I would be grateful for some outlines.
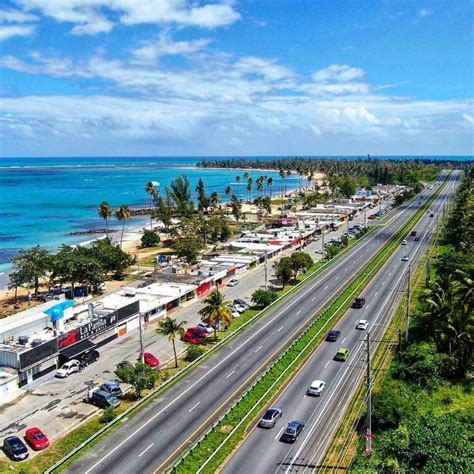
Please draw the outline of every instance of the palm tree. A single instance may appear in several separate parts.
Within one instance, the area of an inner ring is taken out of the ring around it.
[[[248,180],[247,186],[246,188],[249,193],[249,200],[251,204],[252,196],[253,180],[254,179],[250,177]]]
[[[228,185],[225,190],[225,194],[229,196],[231,196],[233,193],[232,187],[229,185]]]
[[[227,306],[229,302],[225,301],[222,294],[218,289],[209,295],[204,301],[205,305],[198,313],[200,314],[203,321],[214,326],[214,335],[217,340],[217,327],[216,323],[220,325],[221,322],[230,324],[232,321],[232,316]]]
[[[215,208],[218,206],[220,199],[220,197],[218,193],[217,192],[213,192],[210,196],[210,203],[213,208]]]
[[[175,361],[175,367],[178,368],[178,362],[175,344],[175,339],[178,337],[182,337],[185,331],[184,326],[188,323],[185,321],[177,322],[177,320],[167,317],[158,322],[158,328],[155,330],[157,334],[165,336],[172,342],[173,349]]]
[[[269,188],[270,199],[272,199],[272,188],[271,188],[274,183],[274,181],[272,177],[269,177],[267,180],[267,185]]]
[[[118,209],[116,209],[115,214],[116,219],[120,222],[122,222],[122,227],[120,243],[120,247],[122,247],[123,235],[124,231],[125,221],[131,218],[132,214],[128,206],[124,205],[120,205]]]
[[[145,192],[150,195],[150,230],[152,230],[153,232],[152,219],[153,219],[152,206],[153,201],[156,199],[158,192],[157,186],[160,184],[157,182],[152,181],[148,181],[145,186]]]
[[[283,200],[283,187],[284,181],[286,178],[286,172],[284,169],[280,169],[279,174],[279,175],[281,179],[281,183],[280,190],[281,197]]]
[[[108,202],[104,201],[102,202],[101,202],[98,208],[98,214],[101,218],[105,220],[106,230],[108,230],[108,219],[112,216],[113,212],[112,208],[109,204]],[[108,237],[108,231],[107,233],[107,239]]]

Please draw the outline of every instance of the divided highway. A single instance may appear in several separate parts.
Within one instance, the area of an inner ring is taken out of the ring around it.
[[[367,237],[363,239],[332,265],[285,300],[283,304],[269,311],[267,315],[239,335],[189,374],[131,418],[124,420],[122,424],[75,463],[68,468],[67,473],[150,473],[156,470],[162,471],[227,407],[235,400],[248,384],[252,381],[265,369],[312,318],[316,312],[333,299],[342,286],[352,280],[361,268],[420,207],[417,199],[393,212],[393,217]],[[431,195],[432,191],[424,191],[423,202]]]
[[[366,373],[366,338],[368,330],[373,354],[383,337],[400,297],[406,288],[408,267],[415,264],[426,249],[438,215],[442,210],[447,198],[454,193],[458,177],[456,172],[448,184],[431,205],[431,210],[436,216],[430,217],[426,212],[415,228],[421,240],[416,242],[413,236],[407,238],[407,245],[400,246],[362,293],[367,303],[360,309],[350,309],[334,328],[342,332],[337,342],[323,342],[291,382],[271,405],[282,409],[283,414],[272,430],[253,427],[247,437],[225,466],[222,472],[229,474],[248,472],[268,473],[281,472],[310,472],[317,469],[353,395]],[[302,421],[306,426],[295,444],[284,444],[279,438],[290,421]],[[326,388],[319,397],[306,396],[306,392],[313,379],[326,381]],[[349,348],[350,356],[346,363],[332,360],[339,347]],[[355,329],[358,319],[368,320],[370,326],[364,331]],[[409,261],[401,261],[406,256]]]

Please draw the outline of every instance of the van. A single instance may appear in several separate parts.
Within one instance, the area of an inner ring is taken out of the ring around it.
[[[100,408],[116,407],[120,406],[120,401],[113,395],[103,390],[99,389],[94,389],[88,393],[87,401],[92,404]]]

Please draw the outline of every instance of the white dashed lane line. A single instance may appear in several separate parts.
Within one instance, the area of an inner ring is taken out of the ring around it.
[[[140,457],[148,451],[154,444],[155,443],[151,443],[143,452],[139,454],[139,458]]]
[[[188,412],[190,412],[194,410],[201,402],[197,402],[194,406],[189,409]]]

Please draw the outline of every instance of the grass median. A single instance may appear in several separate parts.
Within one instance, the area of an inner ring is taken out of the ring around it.
[[[345,313],[352,301],[352,297],[358,294],[369,283],[371,279],[389,258],[412,227],[417,222],[445,185],[444,183],[437,191],[405,224],[376,255],[348,287],[341,292],[328,308],[315,317],[313,321],[306,329],[267,371],[241,398],[173,467],[173,471],[178,473],[199,472],[215,472],[244,437],[247,428],[284,383],[288,381],[291,377],[312,353],[324,337],[323,329],[330,323],[334,323]]]

